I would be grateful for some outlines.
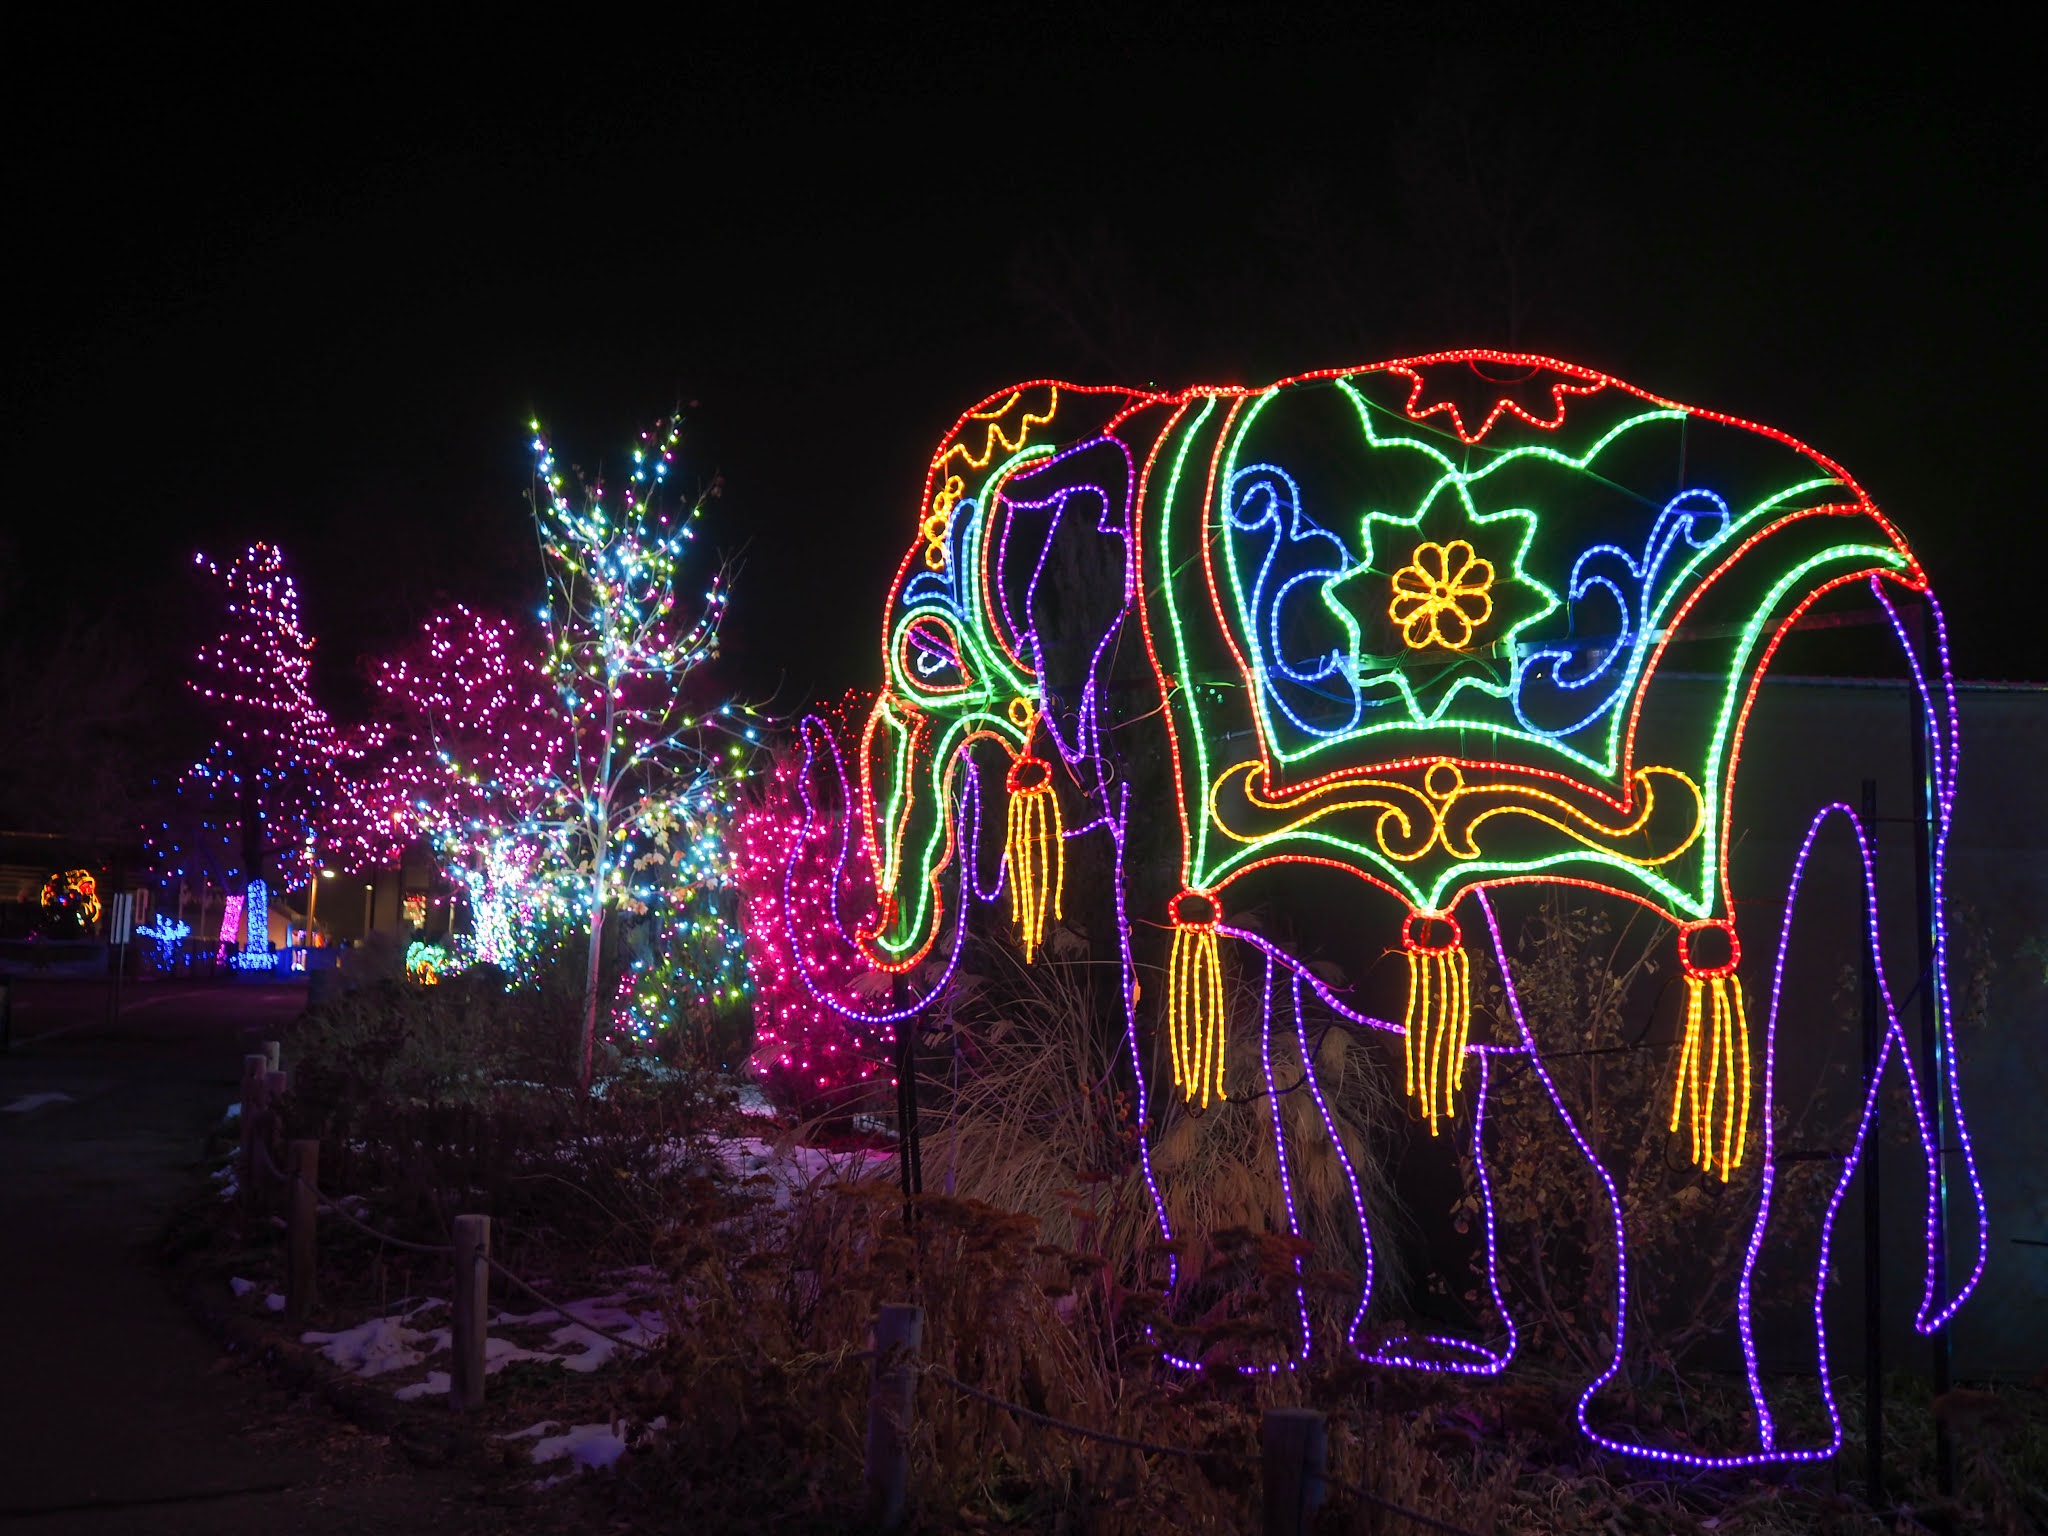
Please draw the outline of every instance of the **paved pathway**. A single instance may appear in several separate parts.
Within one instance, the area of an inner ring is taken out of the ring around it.
[[[459,1472],[418,1474],[384,1443],[341,1428],[313,1403],[292,1414],[260,1374],[225,1360],[169,1293],[150,1249],[169,1210],[189,1193],[202,1138],[237,1095],[241,1057],[303,1007],[303,988],[168,983],[130,988],[118,1024],[104,1020],[104,989],[88,983],[16,982],[13,1054],[0,1057],[0,1387],[0,1536],[96,1536],[101,1533],[435,1532],[507,1528],[508,1511],[479,1508]]]

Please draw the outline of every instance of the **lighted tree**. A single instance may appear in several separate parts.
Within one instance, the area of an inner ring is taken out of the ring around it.
[[[310,679],[314,640],[302,629],[296,589],[277,547],[259,542],[223,566],[200,554],[194,560],[222,600],[224,624],[216,640],[199,648],[189,686],[202,701],[215,733],[211,747],[179,777],[169,811],[146,839],[159,877],[214,879],[227,888],[267,874],[293,884],[309,878],[314,865],[310,837],[330,789],[334,767],[350,753],[314,699]]]
[[[558,775],[560,742],[538,658],[539,642],[510,622],[458,604],[430,616],[406,648],[373,664],[372,679],[378,702],[375,719],[349,733],[359,752],[359,765],[341,776],[322,842],[337,860],[353,870],[390,864],[415,840],[425,839],[454,864],[466,869],[475,864],[483,847],[529,819]]]
[[[588,933],[579,1079],[588,1090],[601,1003],[602,945],[607,914],[625,903],[645,904],[639,882],[658,843],[726,805],[756,752],[752,709],[693,699],[693,676],[717,653],[732,571],[724,564],[692,580],[689,556],[716,480],[691,500],[680,499],[669,486],[682,424],[677,416],[642,437],[621,482],[563,473],[536,421],[533,442],[537,463],[532,504],[549,590],[541,615],[549,639],[542,671],[550,687],[562,758],[536,826],[548,842],[549,862]]]
[[[630,896],[620,905],[626,916],[619,946],[623,963],[613,1013],[614,1030],[625,1041],[644,1044],[687,1027],[707,1043],[728,1044],[731,1032],[719,1025],[738,1016],[749,991],[735,885],[732,828],[735,807],[722,795],[708,809],[656,830],[644,851],[632,860]]]
[[[745,954],[754,996],[755,1069],[776,1101],[801,1109],[845,1107],[848,1090],[887,1067],[893,1037],[886,1027],[855,1020],[825,1001],[831,998],[853,1013],[873,1013],[873,1002],[857,991],[872,978],[872,967],[855,945],[853,934],[875,905],[875,883],[862,838],[852,836],[825,731],[843,754],[858,737],[872,699],[851,693],[808,732],[808,775],[803,739],[779,755],[758,800],[740,817],[733,861],[745,928]]]

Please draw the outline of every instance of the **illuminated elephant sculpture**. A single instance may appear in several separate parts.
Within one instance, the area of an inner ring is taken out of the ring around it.
[[[1404,1035],[1407,1089],[1433,1134],[1461,1111],[1482,1114],[1489,1055],[1528,1056],[1613,1200],[1616,1192],[1549,1078],[1501,957],[1519,1043],[1473,1042],[1467,938],[1501,942],[1489,888],[1564,881],[1641,903],[1677,929],[1688,1008],[1668,1121],[1708,1177],[1762,1156],[1762,1195],[1739,1305],[1761,1444],[1746,1454],[1707,1459],[1596,1434],[1586,1406],[1621,1365],[1626,1276],[1612,1363],[1579,1402],[1586,1433],[1620,1451],[1701,1465],[1819,1459],[1837,1447],[1779,1445],[1750,1346],[1750,1283],[1769,1210],[1776,982],[1760,1019],[1744,1000],[1765,970],[1745,957],[1727,879],[1730,805],[1754,694],[1785,632],[1823,593],[1865,583],[1908,641],[1895,596],[1928,583],[1898,530],[1842,468],[1786,435],[1542,357],[1462,351],[1301,376],[1272,386],[1155,392],[1032,382],[997,394],[962,417],[932,457],[916,534],[890,594],[882,635],[888,678],[860,746],[858,821],[879,882],[879,909],[859,939],[877,968],[904,974],[958,942],[975,863],[976,752],[1007,762],[1003,878],[1027,959],[1062,908],[1066,838],[1104,829],[1121,857],[1135,817],[1168,810],[1134,803],[1103,722],[1107,670],[1142,649],[1141,683],[1169,731],[1182,889],[1165,911],[1120,911],[1129,1038],[1145,1093],[1141,1032],[1164,1030],[1174,1090],[1204,1107],[1242,1096],[1266,1063],[1226,1060],[1220,959],[1226,941],[1264,958],[1269,1016],[1278,974],[1299,1008],[1306,988],[1357,1024]],[[1360,1016],[1290,954],[1229,919],[1247,886],[1306,864],[1355,876],[1359,917],[1406,950],[1409,1001],[1400,1021]],[[1976,1253],[1945,1296],[1931,1264],[1916,1323],[1943,1327],[1982,1272],[1984,1212],[1951,1071],[1931,1094],[1912,1082],[1931,1171],[1941,1114],[1952,1117],[1975,1203]],[[1930,747],[1937,892],[1955,782],[1957,717],[1946,670],[1909,645]],[[1424,1368],[1491,1373],[1507,1355],[1433,1339],[1434,1351],[1382,1346],[1371,1358]],[[1668,648],[1682,635],[1688,672],[1720,678],[1712,710],[1658,708]],[[1165,987],[1139,995],[1132,924],[1171,928]],[[1110,589],[1092,608],[1053,575],[1079,563]],[[1887,993],[1885,1052],[1915,1071]],[[1946,956],[1937,944],[1934,983],[1947,1031]]]

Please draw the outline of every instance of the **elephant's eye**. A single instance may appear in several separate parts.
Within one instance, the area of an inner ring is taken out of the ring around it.
[[[957,634],[950,622],[938,615],[924,614],[916,617],[904,628],[900,651],[900,662],[906,683],[915,691],[928,694],[956,692],[968,688],[972,680]]]

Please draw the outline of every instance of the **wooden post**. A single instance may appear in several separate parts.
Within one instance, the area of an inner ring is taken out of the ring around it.
[[[876,1324],[867,1427],[865,1473],[871,1517],[882,1530],[898,1530],[905,1522],[909,1469],[909,1444],[915,1389],[914,1363],[921,1345],[922,1309],[916,1305],[883,1304]]]
[[[285,1150],[281,1135],[282,1123],[280,1109],[288,1084],[287,1074],[269,1069],[264,1076],[262,1135],[273,1166],[281,1166]],[[266,1187],[272,1189],[281,1203],[286,1192],[276,1187],[267,1173],[265,1179]]]
[[[482,1405],[484,1395],[490,1246],[490,1217],[483,1215],[458,1215],[453,1222],[454,1271],[451,1385],[450,1400],[454,1408],[462,1412]]]
[[[267,1071],[276,1072],[281,1070],[281,1042],[274,1040],[262,1041],[262,1048],[267,1064]]]
[[[292,1141],[286,1166],[294,1181],[288,1191],[288,1228],[287,1317],[295,1323],[301,1322],[310,1314],[316,1295],[317,1242],[317,1182],[319,1142],[313,1138]]]
[[[1309,1518],[1324,1498],[1326,1463],[1326,1424],[1323,1412],[1305,1408],[1272,1408],[1264,1411],[1261,1425],[1264,1536],[1301,1536],[1308,1530]]]
[[[262,1054],[249,1054],[244,1057],[241,1087],[240,1112],[241,1147],[237,1175],[244,1212],[253,1212],[258,1206],[258,1191],[261,1174],[257,1164],[255,1149],[262,1130],[267,1062]]]

